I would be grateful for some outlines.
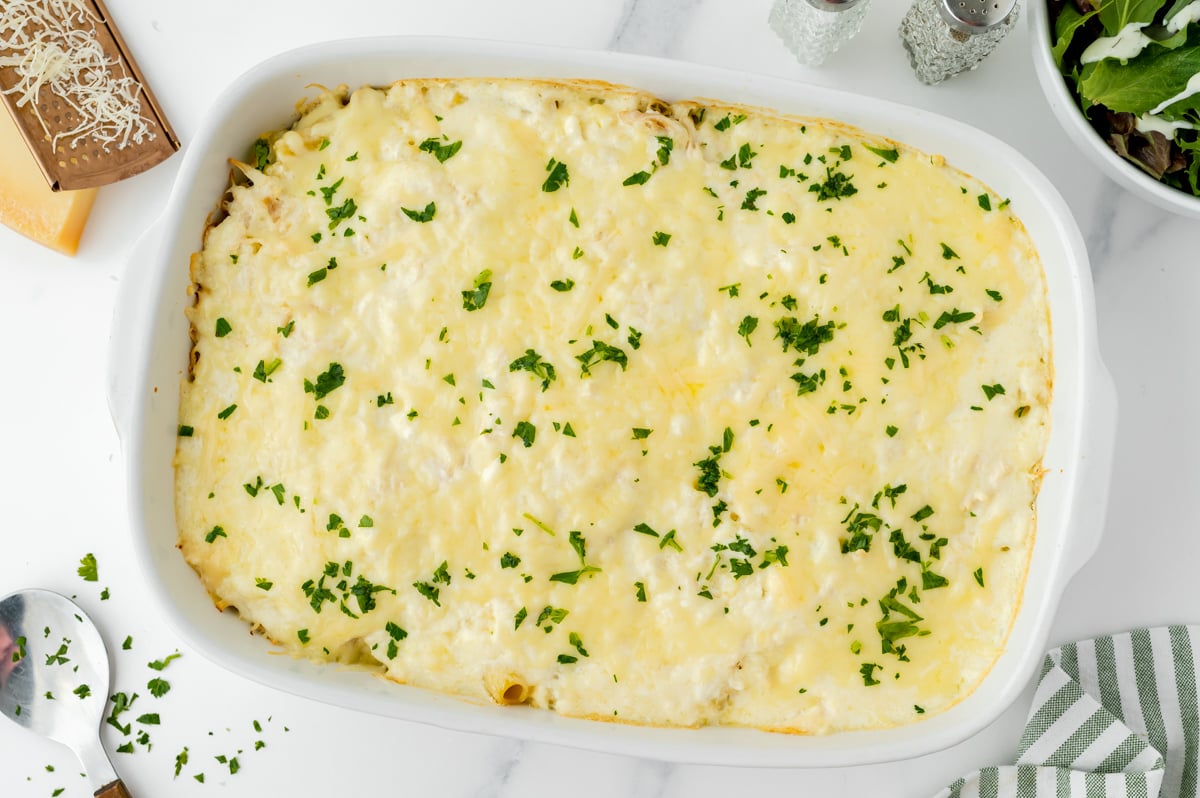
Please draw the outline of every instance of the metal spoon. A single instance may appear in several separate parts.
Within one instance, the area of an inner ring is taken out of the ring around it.
[[[90,619],[73,602],[55,592],[31,588],[0,598],[0,713],[22,726],[63,744],[75,752],[95,789],[95,798],[129,798],[128,791],[117,776],[100,742],[99,730],[110,687],[109,663],[104,641]]]

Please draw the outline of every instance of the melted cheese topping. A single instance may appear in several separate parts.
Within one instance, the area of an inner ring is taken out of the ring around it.
[[[1022,226],[997,196],[939,159],[831,122],[787,120],[759,110],[663,103],[640,93],[587,83],[418,80],[324,96],[304,107],[297,125],[265,142],[193,261],[195,368],[183,390],[176,474],[180,547],[220,607],[230,606],[293,655],[375,665],[387,678],[485,701],[532,704],[576,716],[661,725],[733,724],[814,734],[908,723],[953,705],[980,683],[1001,650],[1020,600],[1030,550],[1051,390],[1048,312],[1040,263]]]

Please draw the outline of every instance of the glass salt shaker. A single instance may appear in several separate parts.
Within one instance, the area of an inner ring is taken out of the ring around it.
[[[1018,0],[915,0],[900,25],[899,32],[917,78],[927,84],[936,84],[962,72],[975,69],[1015,26],[1018,15]]]
[[[786,46],[800,62],[809,66],[819,66],[843,45],[856,35],[861,28],[870,0],[775,0],[768,19],[769,25],[780,37]]]

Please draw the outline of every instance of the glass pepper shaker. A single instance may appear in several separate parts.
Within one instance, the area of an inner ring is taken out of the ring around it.
[[[861,28],[870,0],[775,0],[768,19],[769,25],[780,37],[786,46],[800,62],[809,66],[819,66],[843,45],[856,35]]]
[[[1015,26],[1018,15],[1018,0],[915,0],[900,25],[899,32],[917,78],[927,84],[936,84],[962,72],[974,69]]]

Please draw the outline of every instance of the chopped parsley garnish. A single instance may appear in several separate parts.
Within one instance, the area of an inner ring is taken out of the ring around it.
[[[673,139],[665,136],[657,136],[656,139],[660,146],[656,154],[659,162],[662,166],[666,166],[669,162],[671,153],[673,149]]]
[[[747,193],[741,205],[741,209],[746,210],[755,211],[759,210],[756,204],[757,200],[768,193],[766,190],[755,187],[750,189]]]
[[[331,362],[327,370],[318,375],[315,381],[304,379],[304,392],[313,394],[315,400],[320,400],[343,385],[345,381],[344,369],[339,363]]]
[[[268,382],[268,378],[283,364],[281,358],[274,358],[269,363],[262,360],[259,361],[253,373],[253,378],[264,383]]]
[[[522,442],[524,447],[528,448],[532,446],[536,437],[536,427],[531,423],[527,421],[521,421],[516,424],[512,437],[519,438]]]
[[[78,575],[85,581],[94,582],[98,581],[98,570],[96,558],[93,553],[88,553],[80,560],[80,564],[77,570]]]
[[[984,573],[983,568],[981,567],[975,570],[973,574],[975,581],[979,584],[980,588],[985,586]]]
[[[1003,301],[1003,295],[998,291],[990,289],[986,289],[987,295],[993,300],[998,302]]]
[[[865,686],[874,686],[881,683],[879,680],[874,678],[874,672],[882,666],[874,663],[863,663],[859,671],[862,677]]]
[[[562,292],[567,292],[573,289],[575,281],[569,278],[565,280],[555,280],[550,283],[550,285],[555,291]]]
[[[794,317],[785,317],[775,322],[777,333],[775,337],[781,339],[783,351],[787,352],[789,348],[810,356],[815,355],[822,344],[832,341],[835,326],[833,321],[820,324],[818,315],[802,324]]]
[[[581,363],[581,376],[589,376],[593,366],[603,362],[613,362],[620,366],[622,371],[626,371],[628,359],[626,353],[621,349],[599,340],[593,339],[591,348],[583,353],[574,357]]]
[[[215,326],[215,336],[219,338],[224,337],[229,334],[232,330],[230,323],[223,317],[219,317],[216,321]]]
[[[491,280],[492,274],[491,270],[485,269],[478,274],[474,280],[472,289],[462,291],[463,308],[469,312],[481,309],[486,303],[492,284]]]
[[[549,581],[554,582],[559,582],[572,585],[577,584],[578,580],[583,576],[601,572],[600,568],[593,566],[585,566],[579,570],[556,573],[550,576]]]
[[[226,420],[237,410],[238,405],[235,403],[228,406],[218,413],[218,418],[221,420]]]
[[[192,437],[194,434],[194,428],[189,425],[184,425],[180,424],[177,429],[177,437]]]
[[[656,231],[652,237],[652,243],[656,246],[667,247],[671,238],[671,234],[660,231]]]
[[[985,211],[991,211],[992,209],[989,195],[987,193],[978,195],[977,200],[980,208]]]
[[[647,438],[652,434],[653,430],[648,428],[632,428],[632,437],[636,440],[643,440]]]
[[[421,223],[426,223],[432,221],[436,214],[436,203],[431,201],[427,204],[423,210],[419,211],[402,207],[401,210],[407,217],[416,222]]]
[[[270,162],[271,150],[269,142],[264,138],[257,138],[254,143],[252,153],[255,163],[255,167],[259,172],[263,171]]]
[[[888,437],[894,437],[898,431],[898,427],[893,425],[889,425],[884,429]]]
[[[273,586],[273,582],[267,579],[259,577],[255,577],[255,583],[256,587],[262,590],[267,591],[271,590]]]
[[[1001,384],[997,383],[992,385],[982,385],[981,387],[984,394],[988,401],[991,401],[996,395],[1005,395],[1005,387]]]
[[[438,161],[443,163],[456,154],[462,146],[462,140],[451,143],[443,144],[436,138],[429,138],[420,143],[418,150],[429,153],[436,157]]]
[[[326,213],[329,219],[328,229],[333,230],[343,221],[351,219],[357,214],[358,210],[357,204],[353,198],[347,198],[340,206],[327,208]]]
[[[567,166],[563,163],[551,158],[546,166],[546,170],[549,174],[543,183],[541,188],[543,192],[552,193],[569,184],[569,175]]]
[[[734,437],[731,429],[727,426],[724,431],[722,445],[709,447],[710,456],[692,464],[701,471],[694,486],[696,490],[704,493],[711,498],[716,496],[719,488],[719,481],[722,475],[719,463],[722,455],[730,451]]]
[[[943,259],[947,260],[959,258],[958,254],[949,246],[943,242],[940,245]]]
[[[962,323],[975,318],[975,313],[968,311],[961,311],[956,308],[949,312],[943,311],[933,325],[934,330],[940,329],[948,324],[955,323]]]
[[[753,316],[748,315],[743,318],[738,327],[737,334],[745,339],[748,346],[752,346],[750,336],[756,329],[758,325],[758,318]]]
[[[928,570],[922,570],[922,589],[927,590],[948,586],[949,580],[940,575]]]
[[[815,182],[809,186],[809,191],[817,194],[817,201],[839,200],[855,195],[858,191],[851,181],[853,176],[848,176],[841,172],[833,172],[832,168],[826,166],[826,179],[822,182]]]
[[[642,170],[631,175],[624,180],[622,184],[623,186],[644,185],[650,178],[652,173]]]
[[[570,224],[576,228],[580,228],[580,225],[576,211],[574,208],[572,208],[568,220]]]
[[[525,371],[542,380],[541,386],[543,391],[547,390],[551,382],[556,381],[556,371],[554,366],[550,363],[542,360],[541,356],[534,349],[527,349],[524,355],[512,361],[509,365],[509,372]]]
[[[519,628],[527,617],[528,613],[526,607],[521,607],[514,616],[514,630],[519,629]]]
[[[500,567],[503,569],[510,569],[515,568],[522,562],[520,557],[510,552],[505,552],[500,559]]]
[[[715,129],[723,132],[729,130],[731,126],[739,124],[747,118],[745,114],[738,114],[733,116],[726,114],[723,118],[714,124]]]
[[[635,595],[638,602],[646,602],[647,598],[645,584],[640,581],[634,582],[635,591]]]
[[[877,155],[890,163],[894,163],[898,160],[899,154],[897,148],[879,148],[868,145],[863,145],[865,149]]]
[[[277,331],[283,338],[288,338],[294,329],[295,324],[295,320],[289,320],[287,324],[281,327],[277,327]]]

